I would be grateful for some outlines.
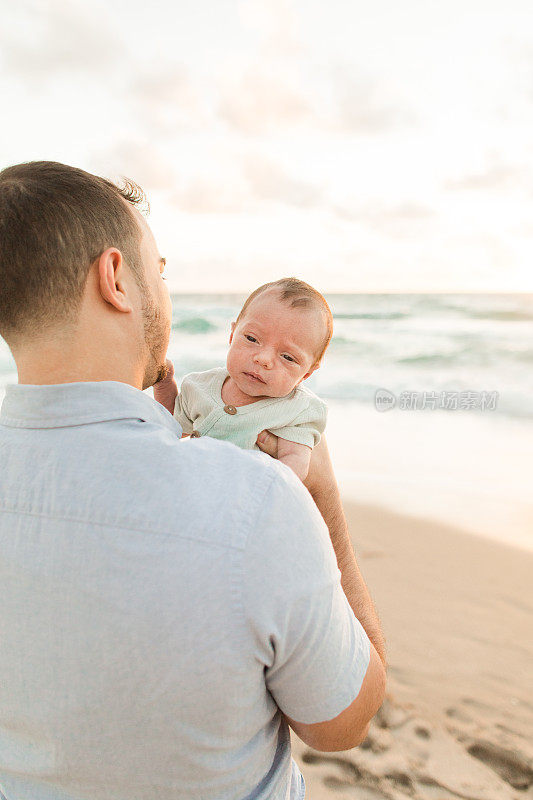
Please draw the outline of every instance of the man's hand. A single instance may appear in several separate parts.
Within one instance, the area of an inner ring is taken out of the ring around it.
[[[174,369],[173,364],[168,358],[166,361],[167,372],[165,377],[154,384],[153,389],[154,395],[154,399],[162,405],[173,415],[175,403],[178,390],[176,381],[174,375]]]

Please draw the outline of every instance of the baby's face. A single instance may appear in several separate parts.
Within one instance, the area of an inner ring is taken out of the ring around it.
[[[315,358],[324,336],[324,321],[319,311],[313,308],[291,308],[287,303],[280,301],[278,290],[267,290],[251,302],[237,326],[233,323],[227,362],[227,369],[231,377],[244,394],[254,397],[281,397],[287,395],[316,369]]]

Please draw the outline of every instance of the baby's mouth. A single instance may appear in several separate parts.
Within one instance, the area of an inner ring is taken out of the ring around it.
[[[263,384],[267,383],[257,375],[253,373],[245,372],[244,374],[249,377]]]

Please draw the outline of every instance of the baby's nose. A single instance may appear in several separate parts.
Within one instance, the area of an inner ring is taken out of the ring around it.
[[[271,352],[267,349],[263,349],[257,353],[256,352],[255,359],[256,363],[260,364],[267,368],[272,367],[272,356]]]

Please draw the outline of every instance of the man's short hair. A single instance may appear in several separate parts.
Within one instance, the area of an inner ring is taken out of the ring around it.
[[[140,251],[142,232],[125,200],[133,205],[147,204],[143,191],[134,182],[125,179],[122,187],[77,168],[51,161],[35,161],[9,167],[0,172],[0,332],[4,337],[33,335],[59,322],[67,322],[76,320],[91,264],[110,246],[119,249],[140,286],[144,286],[144,274]]]
[[[319,348],[315,355],[315,364],[319,363],[332,338],[333,330],[333,316],[328,304],[322,294],[305,282],[293,277],[280,279],[276,281],[264,284],[249,295],[242,307],[236,321],[236,325],[243,318],[248,307],[252,301],[266,290],[275,289],[279,292],[280,299],[292,307],[309,308],[313,307],[322,312],[324,320],[324,335]]]

